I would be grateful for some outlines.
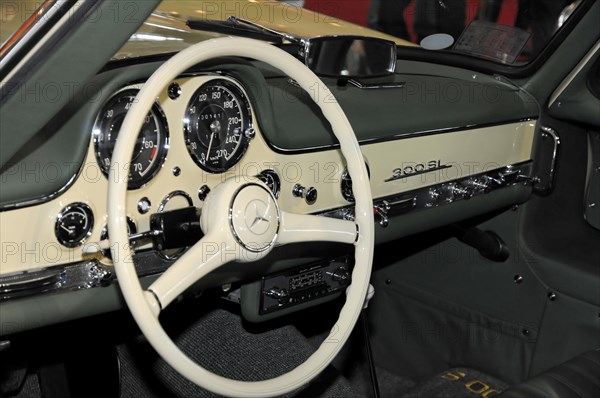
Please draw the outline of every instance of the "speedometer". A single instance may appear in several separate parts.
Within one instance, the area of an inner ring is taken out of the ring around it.
[[[213,79],[202,86],[194,93],[186,110],[184,121],[185,137],[188,151],[195,162],[203,169],[212,173],[224,172],[232,167],[240,160],[247,148],[249,140],[252,136],[253,132],[250,127],[250,115],[248,102],[242,91],[230,81],[222,79]]]
[[[142,128],[137,138],[129,170],[128,188],[133,189],[139,188],[148,182],[159,170],[165,159],[168,146],[168,129],[165,117],[158,105],[154,104],[144,121]],[[97,160],[104,174],[108,176],[112,155],[121,126],[129,109],[135,100],[138,90],[134,89],[127,89],[119,92],[109,99],[98,115],[93,129],[95,149]]]

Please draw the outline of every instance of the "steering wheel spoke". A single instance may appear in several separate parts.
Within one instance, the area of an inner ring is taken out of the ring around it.
[[[280,232],[277,240],[278,244],[283,245],[291,243],[317,241],[339,242],[340,243],[354,244],[358,238],[358,227],[354,222],[322,216],[306,215],[282,211]]]
[[[228,262],[235,260],[235,248],[231,248],[227,241],[219,238],[212,238],[209,234],[190,248],[147,289],[147,292],[154,296],[154,301],[157,302],[159,310],[163,310],[174,300],[200,279],[209,273]]]

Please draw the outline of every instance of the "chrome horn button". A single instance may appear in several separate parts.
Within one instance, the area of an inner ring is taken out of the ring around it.
[[[231,229],[238,243],[248,250],[254,252],[262,252],[270,248],[274,244],[278,234],[280,225],[280,212],[276,201],[272,194],[268,189],[256,184],[249,184],[240,188],[235,195],[230,206],[230,218]]]

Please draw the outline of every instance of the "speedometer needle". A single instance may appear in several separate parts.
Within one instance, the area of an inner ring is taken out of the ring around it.
[[[210,152],[213,142],[215,134],[215,132],[213,132],[212,131],[211,136],[209,143],[208,149],[206,154],[206,158],[207,162],[209,160],[209,156]]]

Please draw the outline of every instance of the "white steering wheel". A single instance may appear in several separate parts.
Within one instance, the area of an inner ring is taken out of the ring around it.
[[[351,333],[362,308],[369,283],[373,255],[374,235],[373,206],[367,171],[359,146],[350,123],[327,87],[306,66],[284,51],[264,42],[241,38],[220,38],[199,43],[182,51],[161,66],[148,80],[138,94],[122,125],[112,159],[109,180],[108,203],[108,226],[114,264],[119,284],[129,309],[146,338],[163,359],[187,379],[212,392],[230,397],[270,397],[280,395],[301,387],[320,373],[335,357]],[[260,181],[251,177],[223,182],[211,191],[202,207],[201,226],[205,236],[193,246],[146,290],[142,288],[135,270],[129,245],[114,245],[118,242],[128,242],[126,212],[127,177],[118,176],[119,164],[129,163],[138,132],[154,101],[167,84],[194,65],[214,57],[237,56],[255,59],[267,63],[284,72],[309,93],[317,93],[313,100],[321,109],[336,135],[353,181],[356,209],[356,221],[352,222],[319,216],[296,214],[282,211],[270,190]],[[330,335],[306,361],[291,371],[272,379],[248,382],[227,379],[203,368],[186,356],[174,343],[163,329],[158,319],[159,313],[190,286],[212,271],[230,261],[248,262],[257,260],[267,255],[274,246],[303,241],[327,241],[347,243],[355,245],[355,265],[345,303]]]

